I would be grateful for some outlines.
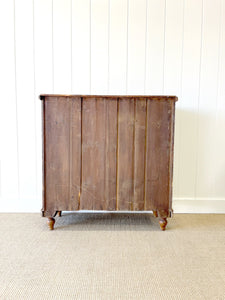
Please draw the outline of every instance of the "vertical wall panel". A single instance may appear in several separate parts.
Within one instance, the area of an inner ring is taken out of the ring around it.
[[[59,0],[55,0],[51,3],[53,3],[53,60],[53,66],[54,74],[53,72],[54,86],[54,92],[63,94],[64,93],[71,93],[71,0],[65,0],[63,1]]]
[[[128,13],[128,34],[127,39],[128,37],[127,62],[127,94],[144,94],[145,72],[145,52],[146,30],[146,0],[138,0],[140,1],[133,0],[129,0]]]
[[[218,77],[217,88],[218,86],[217,95],[218,99],[217,100],[217,107],[215,124],[213,157],[214,162],[213,175],[214,173],[213,192],[213,197],[223,199],[225,192],[225,186],[224,182],[225,174],[225,140],[224,136],[225,120],[225,63],[225,2],[221,1],[222,7],[221,5],[220,26],[220,35],[218,59],[219,66],[218,73]]]
[[[165,22],[165,38],[164,61],[164,69],[163,90],[163,94],[168,95],[174,95],[178,96],[179,100],[176,105],[177,110],[176,111],[175,136],[175,145],[174,154],[175,158],[174,167],[174,196],[179,196],[179,190],[180,178],[178,170],[179,170],[179,158],[178,160],[180,149],[179,137],[180,135],[180,125],[181,113],[180,111],[182,103],[181,94],[181,88],[182,66],[182,46],[183,24],[183,9],[184,1],[170,0],[172,1],[166,1]]]
[[[147,3],[148,4],[147,9],[147,26],[146,49],[146,74],[145,89],[145,93],[151,95],[159,95],[163,93],[163,87],[164,65],[164,48],[165,10],[165,0],[148,0]]]
[[[225,199],[224,178],[224,151],[225,147],[223,133],[225,126],[224,100],[225,68],[225,5],[224,0],[185,1],[169,0],[82,0],[52,0],[14,1],[10,0],[0,3],[0,27],[1,39],[0,58],[1,100],[0,107],[0,137],[1,141],[0,154],[0,193],[2,210],[38,210],[40,206],[41,190],[41,103],[37,98],[40,93],[63,93],[86,94],[90,93],[101,94],[175,94],[180,98],[176,105],[175,140],[174,189],[174,197],[180,199]]]
[[[19,207],[18,192],[18,174],[17,129],[17,109],[15,81],[15,69],[14,36],[14,2],[12,0],[7,2],[1,1],[0,4],[0,35],[1,39],[0,56],[0,75],[1,89],[0,112],[0,200],[0,210],[5,210],[5,207],[9,207],[12,212],[15,208],[16,203]]]
[[[19,1],[21,2],[15,1],[15,22],[16,70],[17,101],[18,123],[18,142],[19,164],[20,201],[23,207],[32,207],[32,203],[36,198],[37,193],[36,180],[36,146],[35,113],[35,101],[37,101],[34,96],[34,74],[33,37],[33,2],[26,0]]]
[[[110,11],[109,34],[109,90],[109,94],[126,94],[126,69],[127,47],[127,0],[110,0]]]
[[[52,42],[52,0],[34,0],[34,37],[35,47],[34,51],[35,57],[35,91],[37,95],[44,93],[53,93],[53,68],[52,51],[53,47]]]
[[[176,145],[179,144],[179,152],[176,157],[179,165],[179,169],[175,169],[179,175],[179,194],[177,190],[176,195],[183,198],[191,198],[195,197],[196,166],[197,152],[197,127],[199,91],[199,83],[201,51],[201,35],[202,13],[202,1],[189,0],[191,1],[185,1],[184,21],[183,44],[183,58],[182,62],[183,66],[182,79],[182,86],[180,102],[180,106],[178,106],[177,113],[179,121],[179,129],[176,133]]]
[[[165,62],[164,69],[164,84],[163,89],[164,94],[180,96],[181,75],[182,65],[182,45],[183,23],[183,4],[184,6],[183,0],[179,1],[175,0],[166,1],[165,22],[165,54],[164,52],[165,59],[164,64]]]
[[[91,3],[91,94],[107,94],[108,90],[108,24],[109,21],[108,16],[108,5],[109,5],[108,1],[102,0],[92,0]]]
[[[40,94],[45,93],[53,93],[53,76],[52,45],[52,0],[35,0],[34,3],[34,61],[35,83],[35,89],[34,93],[35,97],[35,104],[36,118],[35,116],[36,124],[36,139],[37,143],[36,152],[37,195],[37,200],[35,203],[35,207],[40,208],[40,203],[42,195],[42,135],[41,112],[41,108],[42,102],[38,98]]]
[[[90,93],[90,0],[72,0],[72,35],[72,93],[77,94],[86,94]]]
[[[205,0],[203,3],[202,48],[200,83],[198,118],[198,144],[196,191],[196,197],[201,198],[206,197],[212,197],[213,183],[213,179],[214,175],[212,171],[214,163],[213,156],[213,144],[215,132],[215,116],[217,105],[217,96],[218,62],[219,45],[220,31],[220,20],[221,0],[214,0],[212,10],[212,2],[209,0]]]

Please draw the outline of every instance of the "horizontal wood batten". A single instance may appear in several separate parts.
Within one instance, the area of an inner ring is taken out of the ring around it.
[[[176,101],[179,99],[175,96],[171,96],[157,95],[153,96],[143,95],[103,95],[78,95],[52,94],[41,94],[39,97],[40,100],[44,100],[44,99],[49,97],[56,98],[60,97],[71,98],[90,98],[88,99],[98,98],[111,99],[109,100],[125,99],[123,98],[129,99],[142,100],[143,98],[153,100],[169,100]]]

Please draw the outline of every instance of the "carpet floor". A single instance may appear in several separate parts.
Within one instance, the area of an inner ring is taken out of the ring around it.
[[[41,218],[40,214],[11,214],[1,213],[0,218],[0,299],[82,299],[87,300],[116,299],[157,299],[171,299],[194,300],[206,299],[225,300],[225,215],[192,214],[174,214],[172,219],[168,219],[167,231],[163,232],[159,229],[158,221],[150,214],[79,213],[75,214],[63,214],[61,218],[56,217],[55,230],[49,232],[46,222],[46,218]]]

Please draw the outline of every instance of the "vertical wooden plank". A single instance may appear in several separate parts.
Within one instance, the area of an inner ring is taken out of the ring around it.
[[[166,4],[165,0],[148,0],[147,11],[147,23],[146,56],[146,76],[145,93],[149,95],[161,95],[163,92],[163,87],[164,65],[164,33],[165,25],[164,27],[165,17],[165,4]]]
[[[17,108],[16,89],[15,66],[15,55],[14,48],[15,44],[14,35],[14,1],[0,1],[0,34],[1,38],[0,57],[0,74],[1,90],[0,113],[0,139],[1,143],[0,148],[0,211],[11,211],[18,210],[21,206],[18,200],[18,174],[17,129]]]
[[[91,3],[91,94],[107,94],[108,90],[108,1],[102,0],[92,0]]]
[[[15,32],[16,78],[17,96],[18,130],[18,146],[19,168],[19,179],[20,201],[21,207],[34,207],[33,203],[37,203],[38,208],[39,204],[36,200],[37,189],[36,170],[36,148],[35,115],[35,102],[38,99],[34,99],[34,71],[33,24],[33,2],[28,0],[23,0],[19,2],[15,0]]]
[[[83,98],[82,123],[82,176],[81,199],[81,209],[96,210],[101,210],[105,209],[114,210],[116,202],[116,145],[117,135],[116,130],[117,118],[116,120],[117,108],[116,101],[102,98]]]
[[[51,97],[45,99],[45,130],[46,134],[45,139],[46,144],[45,155],[45,160],[46,168],[45,172],[46,184],[46,202],[47,204],[46,209],[51,215],[56,210],[70,210],[70,135],[70,117],[71,101],[66,98],[55,97]]]
[[[145,210],[165,209],[169,209],[168,205],[169,203],[168,199],[169,195],[169,183],[168,179],[170,158],[170,153],[169,149],[170,145],[170,130],[171,126],[170,122],[171,116],[171,105],[170,101],[158,100],[147,100],[147,109],[146,154],[146,176],[145,181],[146,189]]]
[[[71,98],[70,115],[70,193],[69,197],[70,201],[70,210],[78,210],[80,207],[80,194],[81,188],[80,190],[81,176],[81,98],[74,97]]]
[[[128,56],[127,60],[128,64],[127,75],[127,94],[144,94],[145,72],[145,51],[146,17],[146,0],[138,0],[140,1],[133,0],[129,0],[128,23]]]
[[[34,0],[34,60],[35,82],[35,108],[36,114],[35,118],[36,122],[36,136],[37,144],[36,151],[37,185],[37,196],[38,206],[40,207],[42,191],[42,151],[41,147],[42,143],[41,110],[42,101],[38,100],[39,95],[45,93],[53,93],[52,54],[52,0]]]
[[[134,140],[134,99],[119,98],[118,119],[118,138],[117,175],[117,210],[133,210],[134,194],[134,150],[133,146]]]
[[[59,94],[67,93],[71,93],[71,0],[63,0],[65,1],[57,0],[52,1],[53,5],[53,33],[52,31],[53,37],[53,64],[54,89],[54,93],[61,93]]]
[[[100,202],[99,194],[98,185],[102,188],[99,184],[100,180],[102,184],[102,178],[100,178],[100,168],[97,169],[97,162],[103,167],[103,157],[101,155],[97,155],[99,144],[96,140],[95,134],[97,130],[96,128],[97,118],[97,103],[96,99],[91,99],[83,98],[82,113],[82,175],[82,183],[80,199],[80,209],[93,210],[93,202],[98,201]],[[104,135],[102,138],[104,139]]]
[[[135,129],[134,138],[134,201],[133,210],[144,210],[145,185],[145,167],[146,139],[146,99],[139,98],[135,100],[135,126],[134,131]]]
[[[168,178],[168,188],[169,206],[170,210],[172,208],[173,194],[173,187],[174,167],[174,145],[175,117],[175,108],[176,102],[171,100],[170,107],[168,107],[169,129],[169,136],[168,138],[169,148],[168,150],[169,152],[168,157],[169,155],[168,161],[169,159],[168,165],[169,163]]]
[[[105,156],[106,148],[105,150],[106,132],[104,126],[102,126],[105,122],[105,100],[96,98],[95,106],[96,110],[92,113],[95,113],[95,122],[96,120],[95,127],[95,131],[93,135],[94,137],[93,153],[92,159],[94,168],[91,170],[95,171],[92,173],[95,177],[96,185],[93,184],[95,191],[95,195],[92,199],[92,209],[94,210],[103,209],[105,201],[105,197],[104,193],[105,189],[104,183],[105,179],[105,162],[106,164]]]
[[[109,210],[116,210],[116,176],[117,170],[116,166],[117,156],[117,99],[108,99],[104,100],[105,102],[105,130],[106,134],[105,147],[106,151],[105,152],[105,181],[104,179],[105,185],[105,205],[102,209]]]
[[[220,0],[215,0],[213,3],[213,10],[212,8],[211,1],[207,0],[203,2],[203,13],[202,36],[202,45],[201,66],[199,98],[198,132],[198,143],[197,166],[196,189],[196,198],[212,198],[213,186],[213,179],[215,175],[213,172],[214,167],[213,152],[213,143],[215,132],[215,119],[217,104],[217,99],[215,91],[217,91],[218,69],[219,68],[218,61],[220,30],[220,20],[221,2]],[[215,57],[217,58],[215,62]]]
[[[90,6],[91,0],[72,0],[72,94],[90,94]]]
[[[121,95],[126,93],[126,76],[127,42],[127,0],[114,0],[110,2],[110,14],[109,37],[109,94],[113,95],[117,94],[121,94]]]
[[[201,55],[201,34],[202,12],[202,1],[197,2],[194,0],[185,1],[183,43],[183,57],[182,86],[181,97],[177,103],[176,116],[176,120],[175,124],[177,124],[175,132],[176,138],[176,143],[179,143],[179,152],[176,158],[180,161],[176,165],[180,168],[175,172],[177,177],[179,173],[179,192],[175,189],[175,196],[184,199],[190,198],[194,200],[195,194],[196,172],[197,150],[198,145],[197,136],[197,125],[199,86],[199,78]]]

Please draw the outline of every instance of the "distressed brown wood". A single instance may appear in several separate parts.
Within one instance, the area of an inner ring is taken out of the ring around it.
[[[45,142],[47,146],[45,149],[45,176],[46,200],[45,207],[47,211],[64,210],[70,210],[69,200],[70,166],[70,125],[69,121],[70,111],[70,99],[59,97],[48,97],[45,102]]]
[[[105,104],[105,126],[104,124],[106,134],[105,143],[105,162],[104,166],[105,170],[105,180],[104,178],[105,189],[104,210],[116,210],[116,206],[117,188],[116,184],[117,172],[117,114],[117,99],[113,98],[109,101],[104,100]]]
[[[167,222],[166,218],[171,216],[172,208],[173,143],[174,131],[175,96],[140,96],[50,95],[41,95],[42,105],[43,135],[43,200],[42,215],[49,218],[50,227],[54,228],[53,219],[57,212],[82,210],[133,211],[153,211],[154,216],[159,216],[160,229],[165,230]]]
[[[170,172],[169,170],[171,157],[170,153],[172,145],[171,136],[171,106],[173,103],[169,101],[155,101],[151,100],[147,102],[147,122],[146,145],[146,185],[145,204],[146,210],[170,209],[170,187],[169,176]]]
[[[116,155],[117,133],[117,100],[105,101],[104,99],[96,97],[97,98],[86,98],[83,100],[82,113],[82,182],[81,188],[82,192],[80,197],[81,209],[100,210],[116,210]]]
[[[136,211],[144,210],[145,194],[145,170],[146,148],[146,106],[147,100],[144,98],[135,98],[134,111],[135,109],[134,116],[134,140],[133,144],[134,150],[134,189],[134,201],[133,210],[138,210]]]
[[[134,100],[132,97],[128,102],[125,98],[120,98],[118,105],[118,137],[117,174],[117,210],[133,210],[134,194],[134,146],[133,148],[134,140]]]
[[[80,194],[81,184],[80,186],[81,178],[81,102],[81,98],[77,97],[73,97],[75,98],[70,98],[70,118],[69,116],[70,128],[69,130],[70,134],[70,171],[69,178],[70,176],[69,189],[70,187],[69,194],[70,210],[78,210],[80,207]]]

